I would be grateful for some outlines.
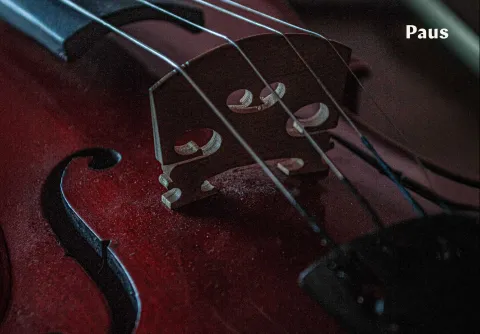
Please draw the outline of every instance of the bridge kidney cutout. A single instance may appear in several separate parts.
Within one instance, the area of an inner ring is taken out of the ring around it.
[[[310,128],[317,128],[323,125],[329,118],[330,114],[328,106],[322,103],[312,103],[301,108],[297,111],[294,114],[298,120],[298,121],[305,129]],[[293,137],[300,137],[305,136],[301,128],[298,123],[293,121],[292,119],[288,119],[286,126],[286,130],[289,135]]]
[[[260,93],[259,97],[262,103],[262,104],[251,106],[254,101],[254,96],[252,92],[246,89],[240,89],[233,92],[229,95],[226,102],[229,109],[233,112],[243,114],[253,113],[265,110],[272,107],[279,101],[278,97],[283,98],[286,93],[286,85],[280,82],[277,82],[269,85],[272,89],[278,96],[272,93],[268,87],[265,87]]]
[[[218,151],[222,144],[222,137],[215,131],[211,129],[205,128],[195,129],[185,132],[182,136],[178,138],[175,144],[174,149],[177,154],[184,156],[194,155],[200,151],[204,157],[211,155]]]

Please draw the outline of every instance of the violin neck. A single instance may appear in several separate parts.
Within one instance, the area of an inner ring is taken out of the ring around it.
[[[53,0],[9,0],[0,2],[0,17],[45,47],[57,56],[65,61],[77,59],[83,55],[99,40],[103,38],[110,30],[95,23],[89,18],[77,12],[61,1]],[[103,1],[85,0],[81,2],[82,7],[99,17],[117,26],[144,20],[165,20],[176,24],[195,34],[198,30],[158,11],[153,10],[134,1],[126,0],[107,0]],[[158,0],[153,2],[178,15],[186,18],[200,25],[204,22],[202,10],[184,4],[180,1]]]

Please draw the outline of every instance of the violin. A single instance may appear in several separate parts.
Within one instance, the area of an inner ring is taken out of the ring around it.
[[[391,140],[361,119],[367,99],[386,120],[396,123],[380,105],[365,80],[372,75],[370,66],[348,46],[304,25],[295,11],[284,1],[51,0],[1,0],[0,5],[0,124],[1,162],[0,305],[0,333],[358,333],[477,332],[480,233],[478,223],[478,175],[456,172],[416,153],[398,128],[393,127],[404,144]]]

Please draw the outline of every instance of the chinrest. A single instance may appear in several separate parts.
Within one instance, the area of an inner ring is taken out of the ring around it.
[[[384,229],[380,232],[364,236],[349,243],[337,247],[324,257],[302,273],[299,280],[301,286],[326,309],[340,320],[351,331],[357,333],[470,333],[479,331],[478,318],[480,307],[478,303],[480,295],[480,227],[477,219],[459,215],[438,215],[404,222]]]

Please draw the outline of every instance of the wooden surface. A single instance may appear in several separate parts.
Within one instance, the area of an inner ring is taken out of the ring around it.
[[[252,157],[229,131],[222,122],[180,74],[174,74],[163,79],[152,90],[154,117],[158,128],[157,155],[163,166],[162,180],[174,197],[165,195],[162,199],[170,207],[179,207],[209,195],[200,188],[205,181],[232,168],[253,164]],[[259,97],[264,85],[235,47],[228,45],[213,50],[189,62],[185,70],[204,91],[214,104],[259,156],[265,160],[297,158],[302,160],[305,165],[295,173],[303,174],[324,172],[326,168],[319,155],[302,135],[295,137],[287,132],[288,113],[278,102],[269,107],[244,114],[232,111],[227,104],[228,96],[237,89],[246,89],[253,93],[253,105],[264,105]],[[310,129],[313,138],[324,151],[331,150],[330,135],[325,131],[336,127],[338,120],[338,112],[318,83],[282,36],[270,34],[263,34],[238,41],[238,45],[250,58],[264,78],[270,84],[281,83],[285,88],[285,94],[282,99],[290,112],[298,114],[300,109],[313,103],[324,103],[329,110],[329,117],[319,126]],[[328,43],[321,39],[306,34],[292,34],[287,37],[321,78],[335,99],[343,100],[348,70]],[[210,129],[216,133],[218,140],[217,149],[207,154],[200,151],[191,154],[178,154],[175,144],[181,135],[200,129]],[[349,62],[349,49],[337,43],[338,52]],[[223,59],[228,59],[228,64],[222,65]]]
[[[341,332],[334,320],[298,288],[296,280],[299,272],[326,251],[304,223],[256,166],[228,172],[211,181],[222,191],[216,197],[194,205],[180,213],[170,212],[161,205],[162,188],[157,179],[162,170],[155,159],[147,89],[158,77],[146,76],[141,66],[109,42],[101,45],[78,63],[66,65],[11,28],[0,24],[0,41],[0,157],[0,221],[10,256],[12,284],[9,305],[0,329],[1,333],[92,333],[119,332],[138,321],[138,333],[337,333]],[[370,218],[339,181],[330,176],[323,181],[309,180],[287,184],[300,200],[337,241],[346,241],[372,229]],[[390,182],[341,147],[336,147],[330,155],[379,211],[387,224],[413,217],[413,211]],[[129,31],[140,34],[179,61],[185,61],[218,45],[219,41],[202,34],[196,39],[175,27],[149,22],[128,27]],[[88,158],[75,159],[67,169],[64,179],[64,193],[71,206],[83,219],[75,222],[54,220],[65,212],[65,207],[55,201],[60,193],[57,165],[69,155],[89,147],[111,147],[123,156],[119,164],[109,169],[95,170],[88,168]],[[435,91],[435,79],[420,80],[415,72],[373,63],[377,97],[389,101],[394,94],[408,95],[405,90],[426,86]],[[112,296],[133,291],[111,291],[105,281],[114,254],[124,266],[119,276],[128,277],[135,289],[129,300],[135,313],[116,305]],[[229,18],[206,11],[210,26],[238,37],[263,32],[243,24],[232,24]],[[434,179],[437,191],[456,199],[477,204],[478,192],[455,186],[445,180]],[[379,149],[393,165],[419,180],[422,176],[412,163],[390,147],[378,143]],[[458,100],[459,92],[424,95],[420,89],[414,99],[401,101],[410,105],[429,102],[442,106]],[[291,10],[278,1],[244,1],[259,9],[299,23]],[[350,31],[354,48],[367,41],[353,21],[331,21],[337,32]],[[369,52],[362,55],[370,61],[394,58],[378,40]],[[76,229],[80,237],[94,230],[95,236],[83,243],[63,237],[62,227]],[[414,144],[428,147],[439,156],[451,151],[442,143],[437,149],[419,133]],[[473,126],[470,119],[464,119],[465,130],[447,135],[458,143],[471,143],[463,137]],[[92,246],[106,250],[107,258],[82,258],[81,254],[91,252]],[[418,86],[390,84],[396,77],[411,76]],[[470,152],[463,161],[469,172],[477,154]],[[351,139],[355,136],[341,122],[338,132]],[[445,126],[452,126],[447,114],[439,114]],[[170,72],[167,66],[156,66],[159,75]],[[464,157],[459,148],[455,145],[452,155]],[[438,212],[436,208],[422,201],[430,212]]]

